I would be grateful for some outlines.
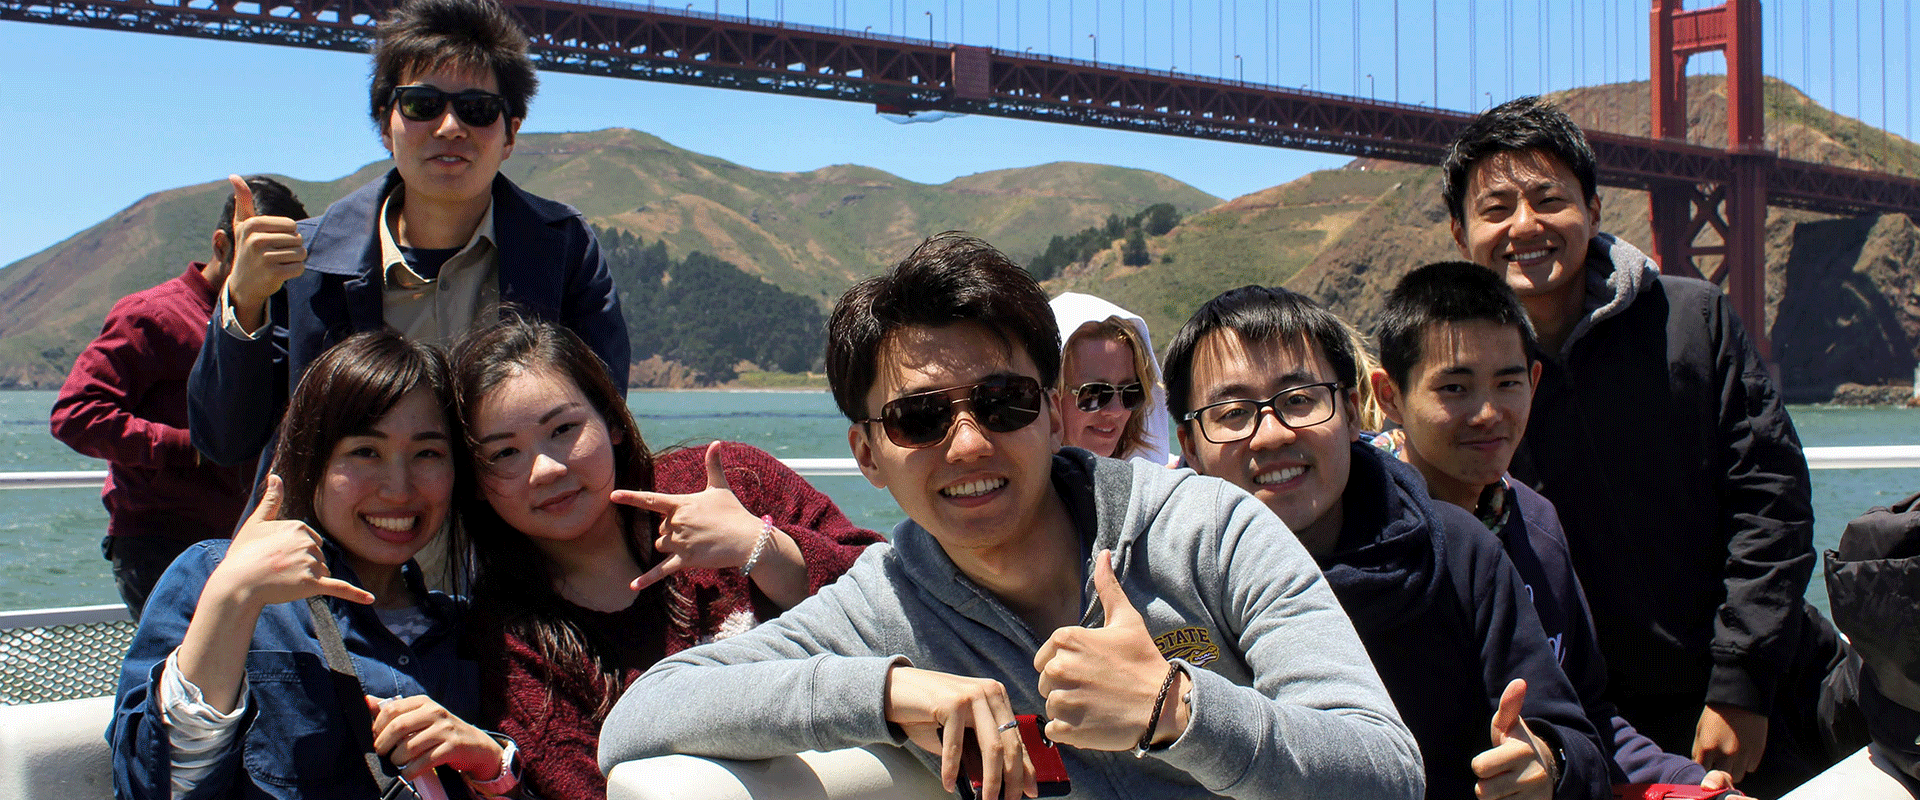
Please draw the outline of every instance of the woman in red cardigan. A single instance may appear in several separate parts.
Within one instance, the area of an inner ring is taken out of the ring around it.
[[[507,313],[500,323],[468,335],[455,352],[460,415],[469,423],[480,491],[463,500],[475,568],[472,652],[482,665],[482,721],[518,742],[524,784],[547,800],[604,798],[606,782],[597,767],[597,738],[602,719],[629,683],[664,655],[739,632],[780,613],[839,576],[878,535],[852,525],[827,497],[767,453],[740,443],[721,443],[663,454],[650,454],[620,392],[595,354],[567,328]]]

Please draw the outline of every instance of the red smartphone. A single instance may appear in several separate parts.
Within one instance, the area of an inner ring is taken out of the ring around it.
[[[1045,737],[1037,715],[1017,715],[1016,719],[1026,753],[1033,766],[1040,797],[1062,797],[1071,792],[1070,779],[1056,745]],[[962,765],[963,780],[959,782],[958,793],[963,800],[976,800],[981,793],[983,780],[980,750],[973,728],[967,728],[963,742]]]
[[[1640,783],[1613,785],[1613,800],[1708,800],[1732,796],[1736,793],[1732,789],[1716,790],[1704,789],[1698,785],[1680,784]]]

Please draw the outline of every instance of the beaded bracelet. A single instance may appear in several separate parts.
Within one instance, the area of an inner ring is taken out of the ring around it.
[[[739,571],[743,577],[749,577],[765,549],[772,539],[772,535],[775,528],[771,515],[764,515],[760,518],[763,523],[763,529],[748,559]]]

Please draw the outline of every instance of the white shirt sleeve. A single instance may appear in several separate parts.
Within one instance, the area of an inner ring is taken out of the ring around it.
[[[222,328],[229,334],[241,339],[250,341],[257,340],[270,325],[264,322],[258,330],[248,332],[240,322],[230,300],[230,289],[223,286],[218,295],[218,307],[216,311],[221,322]]]
[[[202,690],[184,677],[177,664],[177,649],[167,656],[160,680],[159,699],[171,749],[171,794],[175,799],[185,795],[226,756],[232,745],[241,718],[247,710],[249,699],[248,684],[242,680],[232,712],[224,714],[205,702]]]

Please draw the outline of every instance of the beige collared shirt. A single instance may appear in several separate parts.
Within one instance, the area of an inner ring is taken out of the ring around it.
[[[495,243],[493,207],[491,201],[469,241],[440,268],[438,278],[422,278],[406,262],[394,235],[402,205],[401,192],[390,193],[383,203],[379,229],[383,268],[383,319],[389,327],[411,340],[450,344],[473,325],[481,311],[495,305],[499,301],[498,250]]]

